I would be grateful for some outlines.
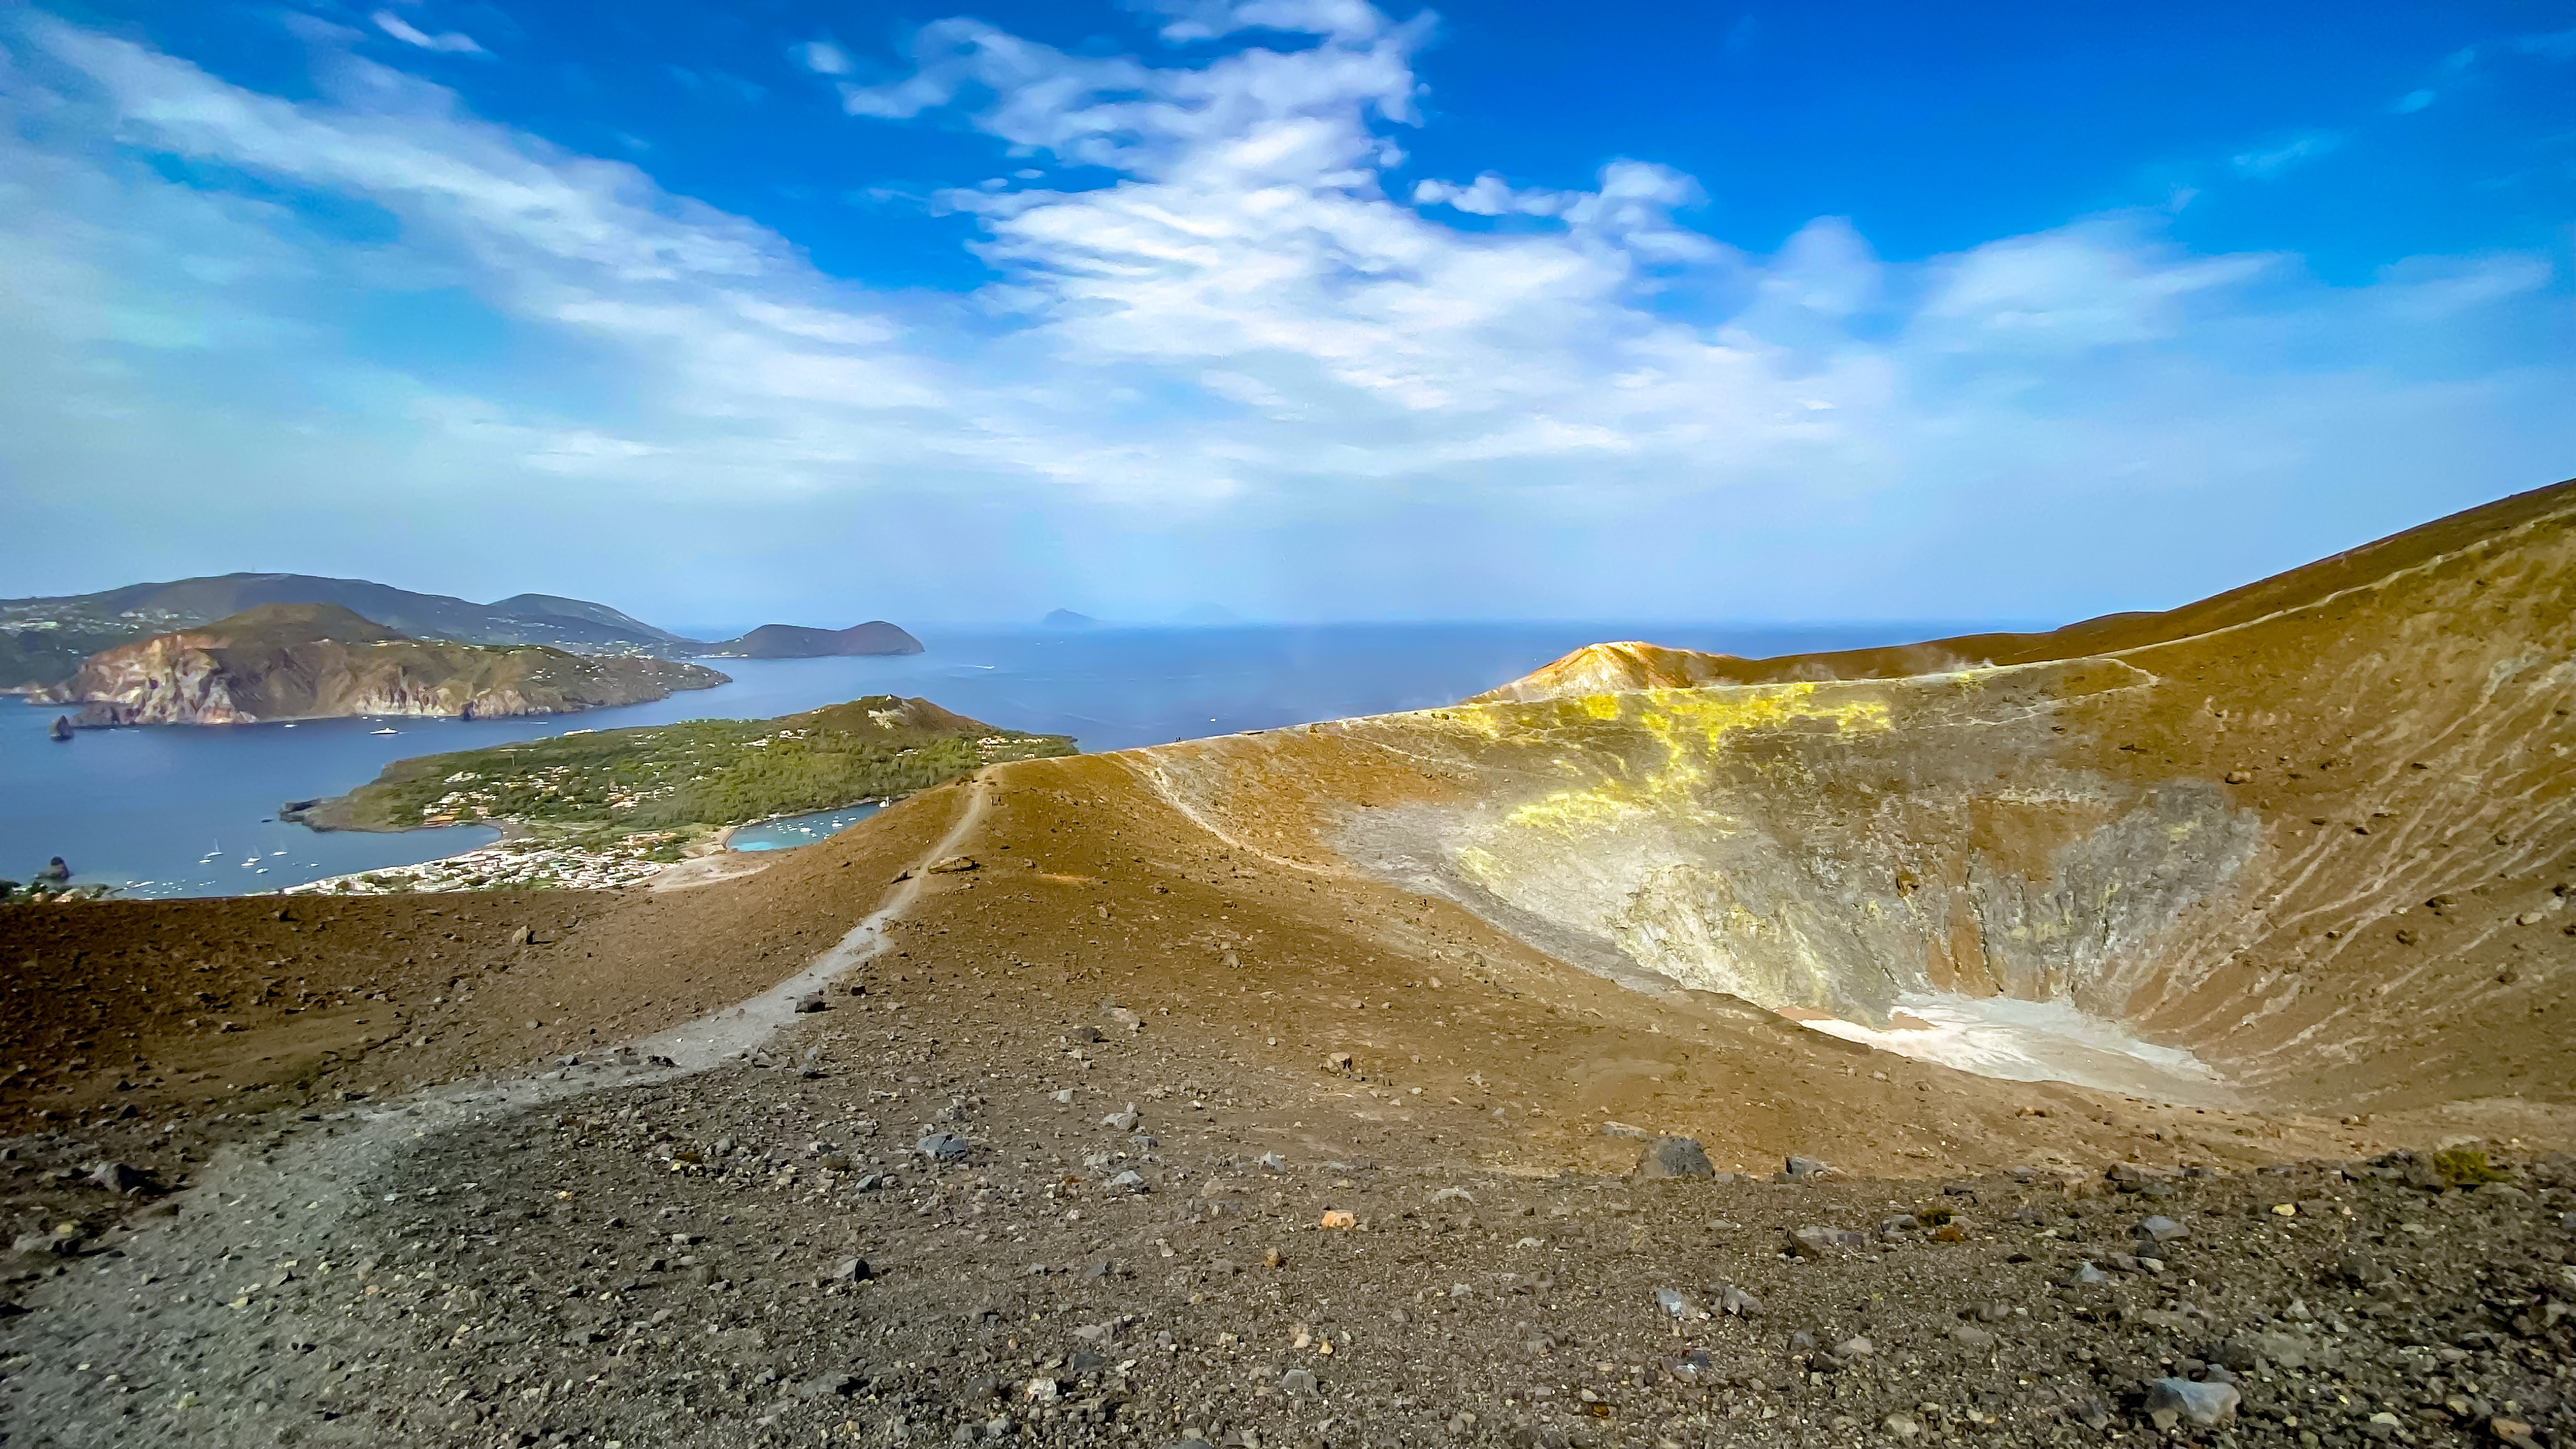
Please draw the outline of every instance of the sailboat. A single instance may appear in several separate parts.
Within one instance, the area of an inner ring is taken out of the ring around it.
[[[370,732],[375,735],[396,735],[400,733],[396,728],[386,727]]]

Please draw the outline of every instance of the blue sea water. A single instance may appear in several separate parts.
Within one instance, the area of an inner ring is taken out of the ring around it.
[[[727,848],[735,851],[760,852],[794,848],[818,842],[871,816],[883,807],[874,802],[839,809],[789,816],[744,827],[733,831],[726,841]]]
[[[997,726],[1075,736],[1083,750],[1096,751],[1448,703],[1504,682],[1586,643],[1626,638],[1754,656],[1879,645],[1964,631],[1961,626],[1888,624],[1791,628],[1570,623],[1507,625],[1408,624],[969,633],[919,630],[927,652],[906,657],[711,661],[735,682],[653,703],[570,715],[497,720],[335,720],[276,725],[88,730],[61,744],[44,733],[61,708],[0,701],[0,877],[25,880],[51,856],[64,857],[78,883],[108,883],[136,896],[220,895],[270,890],[338,874],[416,863],[490,843],[496,832],[479,826],[400,834],[316,832],[274,819],[281,803],[344,792],[368,781],[390,760],[567,733],[711,717],[764,718],[876,693],[918,695]],[[785,846],[798,834],[793,827],[751,837]]]

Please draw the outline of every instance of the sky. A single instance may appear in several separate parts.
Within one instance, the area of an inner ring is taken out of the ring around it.
[[[202,0],[0,6],[0,595],[48,594],[235,569],[331,573],[486,600],[526,590],[588,597],[664,623],[1025,622],[1054,607],[1146,623],[1213,606],[1253,620],[2061,621],[2183,602],[2576,471],[2576,17],[2564,3],[2331,5],[1481,4],[1448,12],[1329,0],[818,4],[797,0]]]

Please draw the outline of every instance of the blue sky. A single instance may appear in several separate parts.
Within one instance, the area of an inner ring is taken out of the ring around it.
[[[2562,4],[2071,7],[1488,5],[1447,13],[1322,0],[982,5],[309,3],[0,5],[0,540],[0,595],[244,568],[340,573],[478,597],[542,589],[678,622],[1027,619],[1054,605],[1145,621],[1211,602],[1253,618],[2054,619],[2179,602],[2463,506],[2576,474],[2576,16]]]

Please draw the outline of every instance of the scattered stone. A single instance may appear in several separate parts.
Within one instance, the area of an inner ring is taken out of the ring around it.
[[[1313,1396],[1319,1392],[1319,1384],[1316,1375],[1304,1368],[1293,1368],[1282,1374],[1279,1385],[1281,1391],[1293,1396],[1306,1397]]]
[[[1655,1140],[1645,1149],[1635,1174],[1645,1179],[1713,1178],[1714,1169],[1701,1143],[1690,1137],[1665,1137]]]
[[[968,1157],[971,1147],[967,1140],[957,1134],[946,1132],[936,1132],[920,1138],[913,1149],[917,1154],[941,1163],[956,1163],[964,1161]]]
[[[2136,1224],[2131,1231],[2135,1236],[2161,1244],[2190,1236],[2187,1226],[2169,1217],[2155,1214]]]
[[[1996,1347],[1999,1341],[1998,1336],[1987,1330],[1969,1325],[1961,1325],[1950,1330],[1950,1337],[1961,1346],[1977,1351],[1987,1351]]]
[[[1820,1226],[1810,1226],[1789,1230],[1786,1235],[1789,1253],[1795,1258],[1821,1258],[1833,1254],[1852,1251],[1865,1245],[1866,1240],[1861,1234],[1843,1229]]]
[[[832,1373],[806,1380],[796,1386],[795,1393],[800,1400],[810,1402],[829,1397],[844,1397],[857,1393],[864,1385],[864,1380],[855,1375],[846,1373]]]
[[[1123,1027],[1132,1033],[1140,1031],[1144,1023],[1143,1017],[1133,1010],[1114,1004],[1104,1005],[1103,1013],[1118,1025]]]
[[[146,1171],[122,1162],[103,1161],[91,1167],[86,1179],[92,1184],[122,1196],[150,1191],[155,1185],[152,1175]]]
[[[927,868],[930,873],[958,873],[979,869],[978,863],[974,858],[964,855],[953,855],[941,859]]]
[[[2499,1440],[2515,1449],[2539,1449],[2530,1424],[2501,1416],[2489,1419],[2488,1430]]]
[[[2111,1282],[2109,1275],[2094,1263],[2088,1260],[2080,1264],[2071,1275],[2068,1281],[2073,1286],[2097,1286]]]
[[[1101,1119],[1103,1125],[1122,1133],[1135,1131],[1141,1122],[1141,1115],[1135,1104],[1131,1102],[1124,1110],[1110,1114]]]
[[[1287,1162],[1277,1151],[1262,1154],[1258,1161],[1259,1166],[1265,1171],[1275,1173],[1284,1173],[1287,1169]]]
[[[1882,1429],[1892,1437],[1900,1441],[1909,1441],[1919,1436],[1922,1431],[1916,1420],[1903,1412],[1889,1414],[1882,1422]]]
[[[1784,1170],[1777,1176],[1777,1180],[1788,1182],[1803,1182],[1813,1180],[1829,1174],[1830,1170],[1826,1164],[1820,1160],[1802,1156],[1791,1156],[1786,1159]]]
[[[851,1257],[836,1265],[826,1279],[827,1282],[850,1283],[869,1281],[873,1276],[870,1266],[863,1258]]]
[[[1747,1317],[1761,1310],[1761,1299],[1727,1282],[1721,1281],[1711,1285],[1708,1290],[1720,1312],[1736,1317]]]
[[[1665,1288],[1655,1290],[1654,1298],[1659,1308],[1668,1316],[1676,1320],[1705,1319],[1712,1316],[1677,1290]]]
[[[2169,1171],[2134,1162],[2119,1162],[2107,1169],[2105,1175],[2119,1191],[2134,1193],[2148,1191],[2155,1188],[2170,1188],[2172,1175]]]
[[[1073,1089],[1068,1088],[1058,1090],[1052,1094],[1054,1100],[1060,1104],[1071,1105],[1075,1099],[1075,1093]]]
[[[1148,1185],[1140,1173],[1131,1169],[1120,1172],[1109,1178],[1105,1186],[1109,1192],[1121,1194],[1141,1194],[1148,1191]]]
[[[2177,1377],[2160,1377],[2149,1383],[2143,1408],[2159,1429],[2170,1429],[2178,1422],[2184,1422],[2206,1429],[2233,1418],[2242,1399],[2239,1390],[2231,1384],[2195,1382]]]
[[[1356,1226],[1356,1217],[1351,1211],[1335,1209],[1324,1211],[1319,1221],[1319,1226],[1328,1230],[1345,1230]]]

